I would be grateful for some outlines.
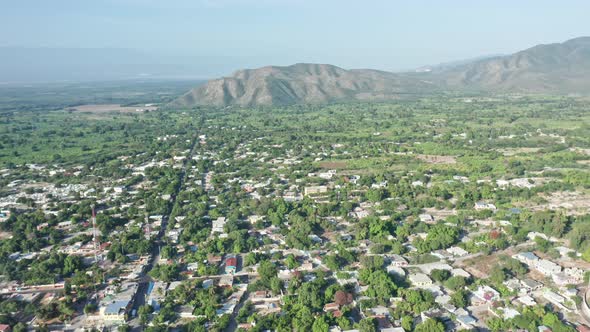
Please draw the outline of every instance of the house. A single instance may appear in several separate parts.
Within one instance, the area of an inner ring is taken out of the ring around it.
[[[223,234],[225,233],[224,228],[224,227],[226,223],[226,218],[224,217],[220,217],[218,218],[212,222],[212,226],[211,235],[213,235],[216,233]]]
[[[470,278],[471,276],[471,274],[463,269],[461,268],[455,268],[451,270],[451,275],[454,276],[458,276],[466,278]]]
[[[202,286],[203,289],[207,289],[211,287],[212,285],[213,287],[213,280],[211,279],[207,279],[203,281]]]
[[[548,276],[561,272],[562,268],[558,265],[548,260],[544,259],[539,259],[541,260],[536,261],[534,265],[534,268],[545,275]]]
[[[571,285],[569,284],[573,285],[576,284],[580,282],[580,279],[576,277],[567,274],[567,273],[563,272],[559,272],[559,273],[554,274],[553,273],[552,278],[556,285],[560,286]]]
[[[337,311],[341,308],[340,307],[338,304],[334,303],[328,303],[324,305],[323,310],[325,312],[332,312]]]
[[[479,288],[473,293],[474,295],[474,299],[478,302],[482,304],[485,303],[493,302],[499,299],[500,297],[500,293],[494,289],[486,285],[487,286],[479,286]]]
[[[233,274],[236,272],[237,266],[237,259],[235,255],[228,255],[228,256],[225,261],[225,273],[228,274]]]
[[[454,256],[461,257],[468,255],[468,252],[460,247],[454,246],[455,247],[451,247],[446,250],[448,252]]]
[[[466,329],[470,329],[474,327],[477,322],[477,319],[470,315],[462,315],[456,317],[457,322],[459,322],[462,328]]]
[[[256,292],[252,293],[252,301],[255,302],[262,301],[267,298],[268,294],[266,291],[254,291]]]
[[[191,319],[196,317],[193,313],[194,309],[192,306],[184,305],[178,309],[178,314],[180,318]]]
[[[256,224],[257,222],[262,221],[264,220],[264,216],[256,215],[252,215],[248,217],[248,221],[252,224]]]
[[[429,223],[430,224],[435,222],[433,221],[435,221],[433,216],[429,214],[420,214],[419,217],[420,221],[425,223]]]
[[[239,329],[237,330],[248,330],[252,328],[254,326],[250,323],[240,323],[242,324],[238,324],[237,328]]]
[[[531,296],[527,295],[516,298],[518,299],[516,300],[521,303],[525,306],[534,306],[537,304],[535,300]]]
[[[328,190],[327,186],[310,186],[304,188],[304,194],[307,195],[311,195],[315,194],[326,193]]]
[[[164,301],[166,293],[167,286],[165,283],[161,282],[154,282],[153,287],[149,293],[147,304],[151,305],[154,311],[157,312],[159,311],[161,303]]]
[[[401,277],[405,277],[406,275],[406,273],[404,269],[400,267],[393,265],[388,265],[386,268],[387,272],[390,274],[397,275]]]
[[[106,295],[100,302],[99,311],[100,318],[104,321],[119,323],[125,322],[132,306],[136,291],[138,287],[137,283],[132,282],[130,283],[123,283],[120,287],[120,291],[115,294]]]
[[[408,266],[408,262],[405,258],[400,255],[395,254],[390,256],[390,265],[400,267],[404,267]]]
[[[213,265],[217,265],[222,262],[222,258],[221,256],[213,255],[208,255],[207,259],[208,263]]]
[[[529,232],[527,235],[527,239],[534,241],[537,237],[545,240],[549,240],[549,237],[546,235],[542,233],[538,232]]]
[[[12,330],[10,326],[11,325],[4,324],[0,324],[0,332],[11,332]]]
[[[559,307],[561,307],[565,301],[564,297],[548,289],[543,292],[543,297],[550,302],[558,306]]]
[[[535,280],[528,278],[523,280],[522,279],[521,283],[524,289],[528,291],[533,291],[540,290],[543,286],[543,284]]]
[[[426,274],[422,273],[414,273],[409,275],[409,279],[412,284],[416,287],[427,287],[432,285],[433,283],[432,281]]]
[[[527,265],[532,266],[536,263],[535,262],[539,260],[539,259],[534,253],[530,252],[521,252],[512,256],[512,258],[516,259],[521,262]]]
[[[299,271],[312,271],[313,269],[313,263],[308,261],[301,264],[297,269]]]
[[[197,271],[199,266],[198,262],[195,262],[187,264],[187,270],[192,272]]]
[[[99,313],[104,321],[108,321],[125,322],[128,309],[129,309],[129,301],[125,300],[118,300],[107,304],[99,309]]]
[[[233,285],[233,276],[230,274],[226,275],[223,275],[220,279],[218,285],[221,287],[227,287],[231,288]]]
[[[503,283],[509,291],[513,292],[517,292],[521,289],[522,285],[520,281],[517,279],[511,279],[504,282]]]
[[[479,211],[484,210],[490,210],[494,211],[497,209],[495,205],[490,203],[480,202],[476,202],[474,206],[474,209]]]

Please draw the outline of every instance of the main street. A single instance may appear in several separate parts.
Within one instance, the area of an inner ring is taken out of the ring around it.
[[[183,161],[183,166],[179,175],[180,181],[175,191],[171,196],[170,201],[170,208],[168,214],[163,216],[160,229],[156,236],[154,246],[150,255],[150,259],[139,284],[133,306],[133,310],[138,311],[140,307],[144,305],[147,299],[149,287],[149,284],[153,281],[149,274],[149,273],[160,260],[160,247],[163,242],[162,240],[165,234],[172,210],[176,202],[177,197],[185,182],[187,175],[187,169],[191,160],[198,141],[198,138],[193,138],[193,140],[189,154]],[[140,329],[138,317],[132,317],[129,323],[133,330]]]

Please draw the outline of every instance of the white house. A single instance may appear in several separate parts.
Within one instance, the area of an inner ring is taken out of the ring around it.
[[[412,284],[416,287],[427,287],[431,285],[432,285],[432,281],[426,274],[420,273],[414,273],[409,275],[409,279]]]

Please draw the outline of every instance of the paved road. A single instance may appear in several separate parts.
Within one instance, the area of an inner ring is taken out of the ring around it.
[[[193,142],[189,154],[184,160],[182,169],[180,175],[180,182],[177,189],[171,196],[170,212],[166,215],[163,216],[160,229],[155,239],[155,245],[150,255],[151,258],[145,270],[145,274],[142,278],[139,284],[134,303],[133,308],[135,310],[144,305],[147,299],[147,294],[149,287],[149,283],[153,281],[148,273],[153,269],[155,265],[160,259],[160,247],[163,242],[162,240],[166,232],[166,228],[169,220],[172,209],[176,202],[176,199],[186,180],[187,176],[187,170],[189,163],[192,158],[194,150],[197,144],[198,139],[193,139]],[[132,329],[136,330],[140,328],[138,319],[134,318],[128,322]]]

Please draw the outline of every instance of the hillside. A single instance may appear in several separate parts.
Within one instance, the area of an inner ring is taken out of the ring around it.
[[[590,37],[581,37],[561,43],[538,45],[511,55],[489,58],[431,72],[425,76],[448,89],[461,89],[480,90],[494,92],[510,92],[557,93],[586,93],[590,91]]]
[[[407,75],[367,69],[346,70],[332,65],[322,64],[305,64],[301,63],[286,67],[270,66],[257,69],[249,69],[237,71],[233,76],[212,80],[206,84],[193,89],[174,102],[175,106],[210,105],[218,106],[237,105],[242,106],[308,104],[358,100],[390,100],[398,98],[404,94],[417,92],[433,88],[432,84],[421,79]]]
[[[588,93],[590,89],[590,37],[581,37],[561,43],[540,45],[506,56],[485,57],[478,59],[431,67],[411,73],[394,73],[365,69],[346,70],[329,64],[297,64],[285,67],[273,66],[238,71],[231,76],[213,80],[191,90],[173,102],[171,106],[188,107],[199,105],[224,106],[234,105],[243,106],[309,104],[362,100],[377,101],[397,99],[405,95],[441,91],[464,92],[488,92],[495,93],[510,92],[533,93]]]

